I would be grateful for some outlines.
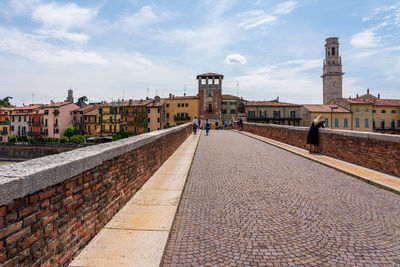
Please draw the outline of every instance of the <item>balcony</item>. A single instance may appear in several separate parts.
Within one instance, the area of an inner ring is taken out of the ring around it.
[[[5,121],[0,121],[0,125],[9,125],[10,121],[8,120],[3,120]]]
[[[32,122],[29,122],[29,126],[41,126],[44,124],[40,122],[34,122],[36,121]]]
[[[0,135],[8,135],[8,131],[0,131]]]

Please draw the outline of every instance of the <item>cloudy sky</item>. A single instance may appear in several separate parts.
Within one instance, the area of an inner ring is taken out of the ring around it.
[[[188,94],[197,94],[196,73],[215,72],[224,74],[223,93],[237,94],[237,82],[239,82],[239,95],[250,100],[270,100],[279,96],[281,101],[297,103],[322,103],[322,66],[325,38],[333,36],[339,37],[344,74],[344,97],[366,92],[366,88],[387,98],[400,98],[400,2],[381,0],[297,0],[282,1],[270,0],[242,1],[238,0],[158,1],[124,0],[49,1],[43,0],[0,0],[0,98],[10,95],[14,104],[31,104],[33,95],[34,102],[48,103],[51,99],[57,101],[65,99],[67,90],[71,87],[76,97],[86,95],[91,101],[116,99],[124,97],[138,99],[146,97],[148,88],[149,96],[159,95],[165,98],[170,93],[183,95],[185,88]]]

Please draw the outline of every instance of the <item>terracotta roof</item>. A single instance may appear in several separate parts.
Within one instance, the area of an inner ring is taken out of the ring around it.
[[[71,102],[63,101],[65,102],[54,102],[45,106],[45,108],[59,107],[70,104],[75,104]]]
[[[197,94],[196,96],[174,96],[171,98],[162,98],[167,101],[168,100],[177,100],[192,99],[198,99],[198,98]]]
[[[12,110],[20,111],[18,110],[33,110],[41,108],[44,105],[42,104],[33,104],[29,105],[20,107],[16,107]]]
[[[148,104],[147,107],[159,107],[163,106],[165,101],[163,100],[165,99],[161,99],[159,100],[161,101],[157,102],[154,101]]]
[[[332,110],[333,113],[350,113],[350,111],[342,107],[335,105],[303,105],[303,107],[307,109],[310,112],[326,112],[330,113],[331,111]],[[332,108],[330,107],[336,107],[335,109],[330,109]]]
[[[123,101],[122,106],[126,107],[127,106],[146,106],[152,102],[153,101],[155,100],[151,99],[146,99],[144,100],[135,100]]]
[[[377,106],[393,106],[400,107],[400,99],[375,99],[375,101],[374,105]]]
[[[352,98],[345,98],[343,99],[349,102],[349,103],[358,104],[374,104],[374,100],[372,99],[368,99]]]
[[[363,99],[377,99],[377,97],[369,93],[365,94],[364,94],[358,97],[358,98]]]
[[[84,114],[93,110],[97,108],[97,105],[90,105],[86,106],[73,110],[73,112],[83,112],[83,114]]]
[[[274,101],[247,101],[246,104],[246,106],[277,106],[275,107],[283,106],[287,106],[298,107],[302,105],[289,103]]]
[[[238,97],[233,95],[227,94],[222,94],[222,100],[237,100],[241,98]]]

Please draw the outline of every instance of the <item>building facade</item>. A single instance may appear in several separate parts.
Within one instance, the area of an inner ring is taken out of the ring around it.
[[[199,100],[198,96],[175,96],[170,93],[169,98],[164,99],[165,106],[166,120],[166,127],[170,127],[186,123],[192,121],[195,117],[199,118]]]
[[[10,110],[10,134],[16,134],[18,139],[25,138],[27,138],[30,127],[29,123],[30,117],[28,116],[39,110],[44,106],[41,104],[31,104],[31,105],[19,107],[13,108],[15,109]]]
[[[207,73],[203,74],[197,75],[198,84],[199,110],[199,117],[202,121],[208,119],[212,121],[217,121],[222,122],[221,106],[222,98],[222,85],[223,75],[218,74],[214,73]]]
[[[105,103],[98,105],[98,113],[97,130],[97,134],[101,136],[110,136],[118,133],[122,125],[122,109],[123,103],[119,101],[117,102]]]
[[[164,99],[160,99],[160,97],[156,96],[154,100],[150,103],[147,106],[148,127],[148,132],[151,132],[163,129],[166,127],[166,123],[165,106]]]
[[[342,77],[344,73],[342,71],[342,65],[341,58],[339,54],[339,43],[337,37],[326,38],[325,51],[325,59],[323,63],[323,72],[322,76],[323,82],[323,104],[328,104],[329,101],[335,98],[342,98]]]
[[[0,142],[7,142],[9,137],[10,131],[10,120],[9,116],[10,110],[9,108],[3,107],[0,106]]]
[[[147,111],[147,105],[151,103],[154,100],[148,99],[144,100],[133,100],[125,101],[123,105],[122,123],[124,130],[134,135],[145,133],[149,131],[148,123],[149,123]]]
[[[346,130],[352,130],[352,125],[351,120],[352,118],[351,111],[336,105],[303,105],[302,107],[301,118],[302,116],[301,126],[309,127],[314,119],[316,119],[320,114],[325,120],[325,127],[333,129]]]
[[[231,95],[227,94],[222,94],[221,112],[221,116],[222,122],[224,125],[226,121],[228,125],[229,123],[230,122],[235,121],[239,118],[246,117],[245,112],[245,102],[243,99],[236,96]]]
[[[43,130],[44,114],[44,110],[40,109],[42,110],[37,110],[29,114],[29,129],[28,136],[31,138],[37,139],[41,139],[45,138]]]
[[[81,108],[75,104],[71,102],[56,102],[50,101],[52,102],[44,107],[44,114],[43,116],[44,122],[43,129],[45,138],[51,138],[57,140],[63,135],[66,127],[72,125],[71,122],[73,118],[73,110]]]
[[[286,125],[299,126],[301,119],[301,105],[289,103],[281,102],[279,102],[279,99],[272,101],[247,101],[245,104],[245,109],[247,116],[247,122],[256,122],[276,124],[282,125]]]

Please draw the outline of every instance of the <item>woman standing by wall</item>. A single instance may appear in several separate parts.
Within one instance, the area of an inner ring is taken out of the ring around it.
[[[325,121],[321,114],[315,119],[314,119],[309,129],[307,137],[307,143],[309,146],[309,152],[310,154],[315,153],[317,152],[319,143],[319,129],[320,127],[324,128],[324,125]]]

